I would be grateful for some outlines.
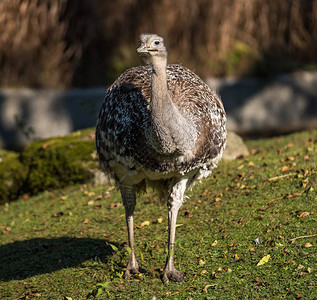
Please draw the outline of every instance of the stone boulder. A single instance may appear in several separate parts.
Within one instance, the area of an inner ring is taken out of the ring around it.
[[[230,131],[227,134],[227,143],[226,148],[223,155],[223,159],[226,160],[234,160],[241,157],[245,157],[249,156],[249,152],[247,147],[244,143],[242,138],[234,132]]]

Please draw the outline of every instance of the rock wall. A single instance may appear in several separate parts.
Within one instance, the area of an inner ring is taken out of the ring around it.
[[[246,79],[238,80],[233,78],[225,79],[210,79],[206,82],[219,92],[223,100],[228,116],[228,128],[244,136],[258,136],[287,133],[293,131],[317,127],[317,72],[300,72],[289,75],[280,75],[273,79]]]
[[[95,126],[96,118],[102,102],[106,88],[99,88],[97,89],[76,89],[67,91],[57,90],[38,90],[22,89],[16,90],[10,89],[0,91],[0,148],[5,148],[15,150],[20,150],[33,141],[38,139],[67,134],[80,129]]]
[[[317,72],[301,72],[296,74],[282,75],[270,80],[256,79],[208,79],[207,83],[219,92],[223,101],[228,117],[228,129],[244,136],[261,136],[284,133],[308,128],[317,127]],[[97,115],[103,99],[106,88],[97,88],[95,89],[76,89],[67,91],[53,90],[7,89],[0,91],[0,148],[19,150],[34,140],[59,135],[63,135],[80,129],[95,126]]]

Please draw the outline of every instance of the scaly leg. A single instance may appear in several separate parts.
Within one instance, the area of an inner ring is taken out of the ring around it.
[[[177,215],[180,207],[182,205],[184,193],[186,189],[186,186],[188,179],[183,179],[175,184],[172,188],[168,201],[168,227],[169,231],[168,244],[168,255],[165,267],[163,273],[162,282],[165,284],[172,280],[178,282],[184,282],[183,277],[187,274],[186,272],[178,271],[175,269],[173,257],[174,256],[175,236]]]
[[[135,256],[134,245],[134,238],[133,219],[133,215],[136,203],[136,200],[135,189],[131,187],[127,186],[120,185],[120,190],[123,202],[125,208],[126,220],[128,231],[128,236],[129,246],[131,250],[128,263],[127,265],[127,269],[122,277],[127,278],[133,274],[138,274],[144,270],[140,268],[138,264]]]

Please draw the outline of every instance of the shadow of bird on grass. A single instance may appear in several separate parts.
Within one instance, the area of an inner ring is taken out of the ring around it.
[[[89,238],[80,238],[62,237],[60,238],[35,238],[27,240],[15,242],[0,246],[0,280],[5,281],[24,279],[30,277],[40,274],[50,273],[64,268],[75,267],[87,260],[97,257],[103,262],[107,262],[114,251],[108,243],[118,246],[114,243],[106,240]]]

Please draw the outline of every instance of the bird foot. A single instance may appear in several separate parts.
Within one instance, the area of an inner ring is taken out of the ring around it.
[[[141,275],[142,273],[146,273],[146,269],[144,269],[140,267],[133,267],[133,268],[128,266],[126,271],[124,272],[123,277],[125,279],[126,279],[133,275]]]
[[[163,284],[167,284],[170,280],[177,282],[183,283],[184,281],[184,276],[189,275],[184,271],[177,271],[176,269],[172,270],[170,270],[164,269],[162,279]]]

